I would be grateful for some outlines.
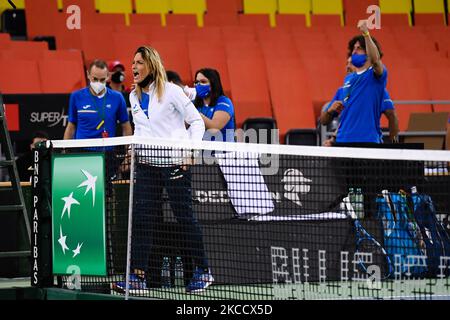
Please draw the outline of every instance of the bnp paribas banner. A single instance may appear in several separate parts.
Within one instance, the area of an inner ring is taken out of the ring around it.
[[[52,162],[52,216],[53,244],[53,274],[72,275],[74,269],[79,270],[80,275],[106,275],[105,224],[104,155],[96,154],[70,154],[54,155]]]

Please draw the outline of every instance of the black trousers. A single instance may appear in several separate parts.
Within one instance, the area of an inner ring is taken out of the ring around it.
[[[162,259],[163,253],[173,241],[169,237],[178,237],[176,243],[182,243],[184,252],[193,259],[195,266],[206,269],[208,265],[203,244],[203,235],[197,220],[194,216],[192,205],[191,174],[190,170],[184,171],[180,166],[166,167],[160,167],[138,164],[136,168],[134,191],[133,215],[132,219],[131,271],[138,269],[145,271],[149,286],[160,286]],[[178,233],[174,234],[173,230],[169,230],[170,223],[164,222],[163,201],[162,197],[164,187],[167,192],[170,206],[178,223],[177,229]]]

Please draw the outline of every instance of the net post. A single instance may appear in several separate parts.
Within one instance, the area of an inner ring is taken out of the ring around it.
[[[129,282],[130,274],[131,252],[131,248],[132,226],[133,200],[134,181],[135,169],[135,144],[132,142],[130,151],[131,153],[130,176],[129,198],[128,217],[127,245],[127,250],[126,273],[126,277],[125,282],[126,286],[125,293],[125,300],[129,300]]]
[[[51,170],[52,144],[48,141],[42,143],[38,143],[33,151],[33,171],[31,187],[32,189],[32,220],[31,247],[32,251],[31,272],[31,285],[39,288],[53,286],[52,261],[52,227]]]

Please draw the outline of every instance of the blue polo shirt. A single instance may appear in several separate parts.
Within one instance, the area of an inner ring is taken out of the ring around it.
[[[381,118],[381,113],[383,113],[388,110],[392,110],[395,109],[393,102],[386,88],[385,87],[382,104],[380,111],[381,111],[379,118]],[[341,101],[344,99],[343,92],[343,87],[342,87],[337,90],[337,91],[335,95],[329,104],[324,109],[324,111],[328,110],[334,102],[335,101]],[[380,125],[380,124],[379,120],[376,124],[377,130],[379,134],[380,140],[380,144],[383,140],[383,138],[382,131]],[[334,116],[335,117],[339,115],[338,113],[335,113]]]
[[[374,72],[372,66],[361,73],[353,73],[346,76],[344,82],[341,93],[344,106],[340,116],[340,123],[336,139],[336,143],[380,143],[380,117],[383,110],[383,104],[387,79],[387,71],[384,66],[382,76],[377,77]]]
[[[198,107],[198,111],[208,118],[212,119],[216,111],[222,111],[226,112],[230,115],[230,119],[224,127],[220,131],[222,136],[222,140],[217,139],[206,131],[205,133],[204,140],[214,141],[218,141],[235,142],[234,137],[235,124],[234,107],[231,101],[228,97],[221,95],[217,100],[216,105],[212,106],[207,106],[205,105],[199,108]]]
[[[124,123],[129,121],[126,103],[121,93],[107,88],[104,96],[100,98],[92,95],[88,87],[73,92],[70,97],[68,117],[68,121],[76,125],[75,139],[81,139],[102,138],[102,131],[107,130],[109,138],[116,136],[116,127],[117,121]],[[105,122],[101,125],[102,119]]]

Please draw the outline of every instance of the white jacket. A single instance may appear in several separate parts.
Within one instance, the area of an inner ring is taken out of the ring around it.
[[[134,89],[129,96],[135,128],[134,135],[139,136],[169,139],[183,139],[202,140],[205,130],[205,125],[199,113],[193,104],[188,98],[180,87],[172,83],[166,82],[164,93],[159,102],[155,90],[154,83],[151,84],[148,92],[150,96],[148,111],[148,118],[141,108],[137,95]],[[189,130],[186,129],[185,122],[190,125]]]
[[[193,104],[188,98],[180,87],[172,83],[166,82],[163,97],[158,101],[154,84],[153,82],[149,88],[149,95],[148,118],[142,109],[134,89],[129,95],[134,125],[135,125],[134,134],[136,136],[157,138],[183,140],[191,139],[201,141],[205,131],[205,125],[199,113]],[[146,152],[143,155],[142,150],[137,153],[149,159],[143,161],[142,156],[140,162],[155,163],[154,158],[158,157],[153,150],[151,153]],[[158,159],[157,163],[166,162],[166,160]],[[185,123],[189,124],[189,129],[186,129]],[[179,159],[175,163],[180,163]]]

